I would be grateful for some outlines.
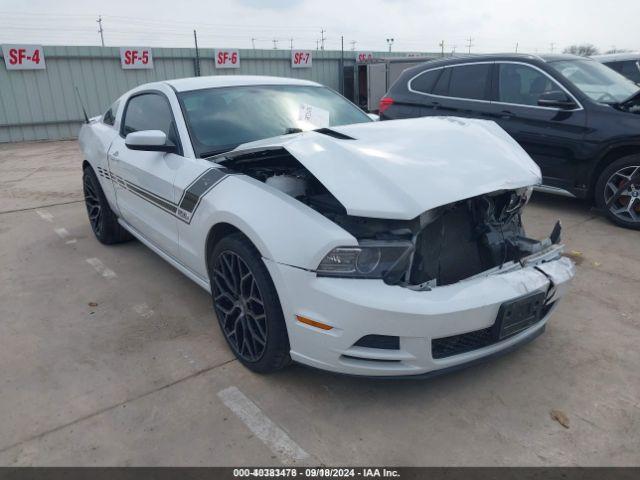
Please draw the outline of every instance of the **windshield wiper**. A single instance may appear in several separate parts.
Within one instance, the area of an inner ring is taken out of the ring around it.
[[[302,129],[293,127],[289,127],[291,128],[286,128],[285,133],[285,135],[288,134],[302,133],[303,131]]]

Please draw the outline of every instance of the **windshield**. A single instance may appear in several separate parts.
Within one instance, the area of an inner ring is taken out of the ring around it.
[[[230,150],[241,144],[285,134],[327,127],[373,121],[364,112],[341,96],[327,88],[311,86],[268,85],[215,88],[185,92],[179,94],[195,150],[199,156],[204,157]]]
[[[584,93],[592,99],[598,102],[613,104],[621,102],[627,99],[640,90],[638,86],[634,83],[608,67],[598,62],[584,59],[586,60],[564,60],[552,62],[549,64],[575,85]]]

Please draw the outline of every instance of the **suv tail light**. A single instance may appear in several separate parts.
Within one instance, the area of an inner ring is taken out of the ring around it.
[[[393,105],[394,101],[391,97],[382,97],[379,103],[379,113],[383,113],[385,111],[392,105]]]

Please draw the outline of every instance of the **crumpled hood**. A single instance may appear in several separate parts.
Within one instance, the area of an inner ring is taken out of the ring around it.
[[[494,122],[450,117],[431,117],[415,119],[364,123],[330,128],[353,139],[344,139],[314,131],[272,138],[240,145],[230,155],[249,149],[283,147],[310,171],[341,203],[350,215],[366,217],[410,220],[433,208],[495,191],[531,186],[541,183],[540,169],[514,140]]]

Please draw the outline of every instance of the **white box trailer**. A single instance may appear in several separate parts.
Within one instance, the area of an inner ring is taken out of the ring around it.
[[[402,72],[406,69],[425,62],[439,58],[435,56],[422,56],[418,57],[376,58],[366,62],[360,62],[353,65],[344,67],[344,95],[350,100],[368,112],[377,112],[379,101]]]

